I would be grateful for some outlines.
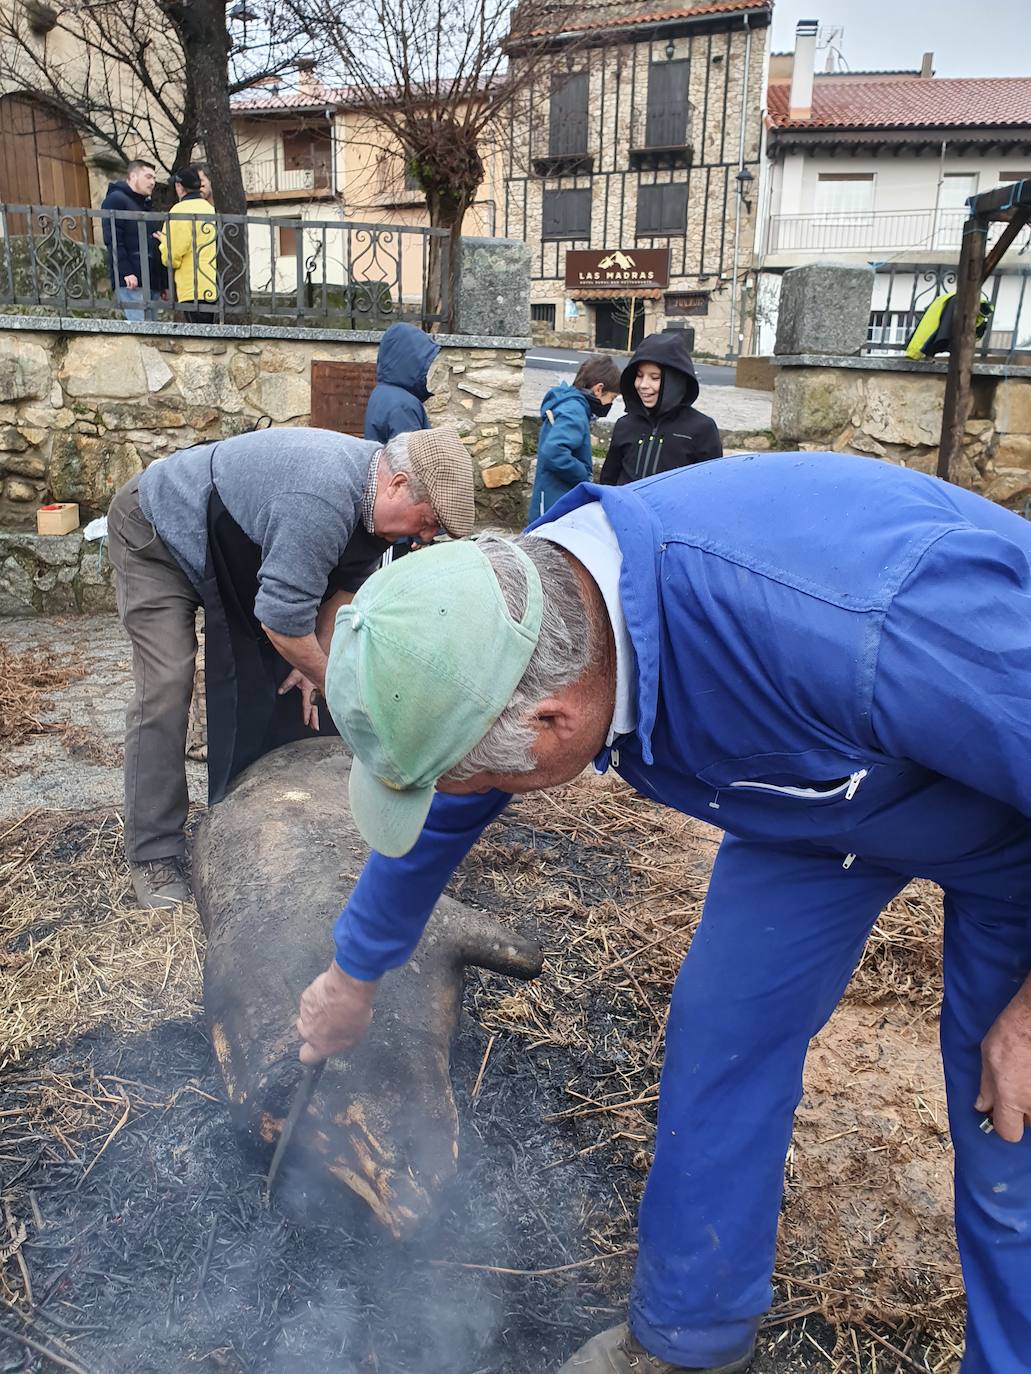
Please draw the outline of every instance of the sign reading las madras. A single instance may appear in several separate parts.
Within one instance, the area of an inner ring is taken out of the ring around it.
[[[669,249],[618,250],[569,250],[565,256],[565,285],[567,289],[586,288],[621,288],[629,290],[666,287],[669,283],[670,255]]]

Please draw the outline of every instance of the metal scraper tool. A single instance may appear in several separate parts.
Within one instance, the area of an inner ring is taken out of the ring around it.
[[[307,1066],[296,1091],[272,1158],[265,1184],[264,1201],[268,1205],[276,1177],[299,1120],[309,1105],[316,1090],[326,1064],[325,1059],[317,1064]]]

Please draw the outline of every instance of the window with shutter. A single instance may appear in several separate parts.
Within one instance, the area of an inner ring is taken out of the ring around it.
[[[689,105],[688,98],[689,76],[689,62],[683,59],[651,63],[649,73],[645,138],[645,146],[652,148],[684,147],[687,143]]]
[[[682,235],[687,231],[687,201],[688,186],[685,181],[655,185],[643,185],[638,188],[636,233],[639,238],[653,235]]]
[[[588,73],[581,72],[553,77],[551,89],[549,133],[549,157],[563,157],[584,154],[588,151],[588,112],[589,82]]]
[[[543,194],[542,215],[542,238],[558,238],[589,239],[591,222],[591,190],[586,189],[545,190]]]

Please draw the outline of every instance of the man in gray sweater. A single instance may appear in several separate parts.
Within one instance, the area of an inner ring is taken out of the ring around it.
[[[194,674],[196,609],[205,606],[209,753],[209,801],[217,801],[236,773],[273,746],[319,725],[317,694],[321,692],[336,612],[366,580],[390,544],[405,537],[428,544],[442,528],[453,537],[462,538],[473,530],[472,461],[454,429],[399,434],[385,446],[324,430],[278,427],[190,448],[155,462],[116,493],[109,512],[109,543],[119,614],[132,643],[135,693],[127,713],[125,756],[125,843],[138,902],[144,907],[171,906],[190,895],[181,866],[188,801],[184,754]],[[281,697],[297,687],[302,707],[284,726]]]

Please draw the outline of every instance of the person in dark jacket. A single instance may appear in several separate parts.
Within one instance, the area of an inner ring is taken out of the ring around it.
[[[427,384],[427,374],[441,347],[431,336],[411,324],[395,323],[385,331],[377,354],[377,383],[369,398],[365,413],[363,438],[386,443],[397,434],[431,428],[424,404],[430,395]]]
[[[592,417],[606,416],[618,392],[620,374],[613,359],[597,354],[582,364],[571,385],[564,382],[546,392],[541,408],[541,425],[535,479],[529,507],[529,519],[535,519],[580,482],[591,481],[593,476],[593,460],[590,425]]]
[[[155,319],[156,312],[151,302],[166,289],[167,274],[161,260],[155,234],[163,226],[160,217],[151,222],[107,214],[102,223],[104,242],[107,250],[111,283],[127,320],[137,322]],[[100,209],[107,211],[147,212],[153,208],[151,196],[156,182],[155,168],[150,164],[137,158],[128,164],[125,180],[110,183]]]
[[[693,408],[699,389],[692,359],[680,330],[646,336],[631,358],[621,377],[621,389],[626,405],[626,414],[617,421],[599,480],[602,485],[619,485],[722,456],[722,442],[714,420]]]

